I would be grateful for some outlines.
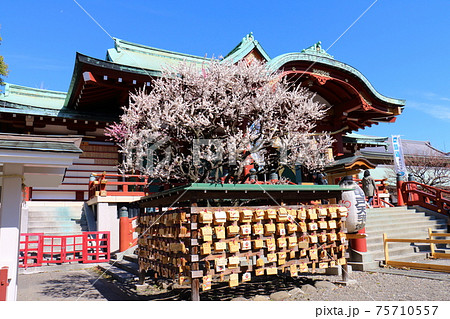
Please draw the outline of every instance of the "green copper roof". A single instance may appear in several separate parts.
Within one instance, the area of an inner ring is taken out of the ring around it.
[[[5,92],[0,95],[0,113],[11,113],[41,116],[45,116],[65,118],[86,120],[109,121],[114,121],[118,119],[110,115],[91,113],[84,113],[67,109],[64,105],[67,93],[62,92],[38,89],[6,83]]]
[[[135,67],[145,69],[157,71],[161,71],[165,65],[176,65],[184,61],[191,63],[197,64],[200,66],[205,62],[209,61],[210,59],[202,57],[175,52],[137,44],[114,38],[115,43],[115,47],[107,50],[107,60],[116,63]]]
[[[386,149],[388,145],[387,141],[389,137],[383,137],[369,136],[360,134],[352,133],[347,133],[347,134],[343,136],[343,142],[345,143],[349,143],[362,144],[374,146],[384,146]]]
[[[28,87],[21,86],[7,83],[5,87],[5,92],[0,95],[0,100],[15,104],[19,104],[24,105],[31,106],[44,109],[56,110],[60,110],[64,106],[64,102],[66,97],[66,93],[62,92],[39,89]]]
[[[251,33],[247,34],[237,46],[224,57],[223,61],[229,61],[235,63],[239,61],[249,54],[253,49],[257,49],[258,51],[263,57],[267,61],[271,60],[269,56],[261,46],[258,41],[254,39],[252,31]]]
[[[76,144],[75,139],[79,138],[81,141],[81,137],[75,137],[67,138],[67,136],[60,136],[56,135],[52,136],[40,135],[30,135],[16,134],[0,133],[0,149],[35,151],[55,152],[72,153],[82,153],[82,151]]]

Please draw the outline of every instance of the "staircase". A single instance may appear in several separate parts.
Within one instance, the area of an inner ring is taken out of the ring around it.
[[[431,228],[433,232],[447,232],[447,222],[445,218],[405,207],[379,208],[369,209],[367,212],[366,229],[367,239],[367,253],[362,253],[351,251],[350,264],[354,270],[369,270],[378,268],[384,261],[383,233],[386,233],[388,238],[404,238],[415,239],[420,238],[424,239],[428,238],[428,228]],[[431,247],[427,244],[389,243],[389,258],[396,261],[414,261],[423,260]],[[447,247],[437,246],[446,253]]]
[[[49,202],[32,201],[27,202],[28,216],[27,230],[22,232],[33,233],[43,233],[47,235],[68,235],[79,234],[83,231],[87,230],[87,225],[82,213],[83,202]]]
[[[122,283],[129,282],[135,280],[139,275],[138,259],[137,255],[133,254],[123,255],[123,259],[119,260],[115,260],[111,259],[109,263],[98,264],[98,267],[102,272],[111,276],[115,279]]]

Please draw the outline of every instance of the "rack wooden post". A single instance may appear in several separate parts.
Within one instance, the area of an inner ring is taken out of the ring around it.
[[[193,202],[195,203],[191,203],[191,207],[190,211],[191,217],[191,236],[190,245],[191,247],[190,252],[191,274],[191,301],[200,301],[199,286],[199,266],[198,259],[199,261],[198,234],[198,211],[194,210],[197,207],[197,203]]]

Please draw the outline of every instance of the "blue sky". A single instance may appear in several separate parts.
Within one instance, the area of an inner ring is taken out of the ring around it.
[[[159,48],[208,57],[226,55],[248,32],[253,32],[255,37],[271,57],[290,52],[297,52],[320,40],[326,50],[375,0],[308,1],[304,0],[286,1],[155,1],[77,0],[106,31],[102,30],[73,0],[33,1],[2,1],[0,15],[0,33],[3,38],[0,53],[9,65],[10,73],[6,80],[11,83],[60,91],[67,91],[73,70],[75,53],[78,52],[98,58],[105,58],[106,50],[114,45],[108,34],[114,37]],[[381,124],[357,133],[381,136],[400,134],[402,138],[427,141],[441,150],[450,151],[450,83],[449,79],[450,71],[450,18],[450,0],[418,1],[378,0],[365,15],[348,30],[328,51],[335,58],[354,67],[363,73],[382,95],[407,100],[404,112],[394,124]]]

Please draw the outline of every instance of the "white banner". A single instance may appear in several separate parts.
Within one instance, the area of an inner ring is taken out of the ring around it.
[[[406,172],[406,167],[405,163],[404,158],[401,141],[399,135],[392,135],[392,138],[391,138],[393,150],[394,168],[396,173],[400,173],[400,176],[405,176],[407,171]]]

